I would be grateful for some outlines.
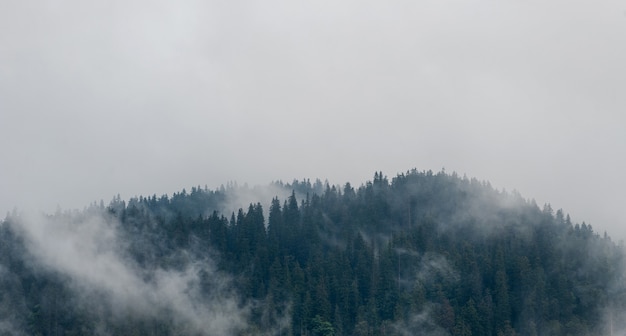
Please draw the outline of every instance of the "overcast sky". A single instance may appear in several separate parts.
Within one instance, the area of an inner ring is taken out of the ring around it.
[[[137,195],[168,194],[197,185],[217,187],[231,180],[252,185],[297,178],[321,178],[340,185],[348,181],[359,186],[380,169],[390,177],[409,169],[455,172],[491,182],[494,187],[520,191],[524,197],[565,209],[575,221],[591,223],[597,231],[607,230],[615,238],[626,238],[626,8],[624,1],[455,0],[385,1],[341,0],[196,1],[132,0],[84,1],[0,0],[0,209],[2,215],[13,208],[52,211],[58,206],[79,209],[93,201],[108,201],[118,192],[125,199]]]

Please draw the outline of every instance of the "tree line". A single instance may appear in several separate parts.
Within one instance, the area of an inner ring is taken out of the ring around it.
[[[376,171],[373,180],[355,188],[348,183],[340,187],[307,180],[276,184],[292,193],[284,199],[274,197],[267,205],[257,202],[229,214],[221,212],[227,200],[239,187],[214,190],[195,188],[169,196],[133,198],[127,202],[117,197],[107,206],[95,204],[82,212],[53,215],[76,218],[95,211],[117,222],[126,243],[124,253],[141,268],[175,268],[187,262],[176,257],[185,250],[193,261],[209,256],[221,271],[231,275],[242,306],[254,301],[247,325],[239,334],[326,335],[400,335],[417,334],[440,335],[604,335],[622,327],[626,301],[623,288],[623,246],[612,241],[607,234],[599,235],[586,223],[576,224],[561,210],[555,211],[548,205],[540,207],[516,193],[496,190],[489,183],[442,172],[412,170],[390,179]],[[78,309],[63,274],[43,271],[28,261],[25,245],[14,231],[15,216],[6,216],[0,232],[1,263],[2,267],[0,311],[11,315],[15,326],[33,335],[77,335],[96,331],[96,320],[107,323],[110,334],[176,335],[176,327],[166,320],[134,316],[124,319]]]

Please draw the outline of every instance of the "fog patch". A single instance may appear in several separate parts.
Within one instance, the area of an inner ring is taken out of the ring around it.
[[[427,252],[421,255],[419,252],[403,248],[393,248],[398,257],[398,280],[404,286],[411,288],[417,281],[425,286],[430,286],[439,283],[457,283],[460,279],[460,275],[448,261],[444,255],[432,252]]]
[[[246,210],[252,204],[262,204],[264,218],[269,218],[269,209],[273,198],[277,198],[282,201],[286,200],[294,193],[297,200],[300,201],[307,198],[306,194],[296,189],[297,180],[292,184],[285,184],[281,182],[276,182],[263,186],[256,185],[250,188],[247,184],[240,186],[235,183],[231,183],[219,189],[225,194],[224,202],[220,204],[219,209],[214,209],[227,216],[233,213],[236,214],[239,209]]]
[[[433,317],[432,307],[427,306],[420,312],[412,315],[406,319],[400,321],[396,321],[391,325],[392,335],[405,336],[421,335],[438,336],[446,336],[450,334],[447,331],[438,325]]]
[[[79,304],[91,314],[100,315],[113,312],[113,318],[119,319],[128,314],[136,318],[171,320],[178,333],[203,335],[212,334],[231,335],[247,327],[246,321],[250,310],[249,305],[243,305],[231,286],[232,280],[224,273],[217,271],[211,260],[194,261],[173,269],[158,267],[151,269],[140,268],[124,253],[125,247],[116,220],[103,214],[90,214],[82,216],[50,216],[38,215],[22,216],[15,226],[15,232],[23,238],[28,252],[35,261],[50,271],[56,272],[70,279],[69,287],[76,294]],[[109,334],[105,325],[97,329],[100,334]]]
[[[455,282],[459,280],[459,275],[453,267],[451,267],[446,258],[442,255],[434,253],[427,253],[422,256],[419,269],[416,275],[418,279],[424,283],[440,278]]]

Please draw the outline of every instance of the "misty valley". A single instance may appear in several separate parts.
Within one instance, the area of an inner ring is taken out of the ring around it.
[[[123,201],[118,195],[108,204],[95,203],[80,211],[58,211],[53,214],[25,214],[18,211],[6,215],[0,226],[0,335],[460,335],[464,336],[561,335],[620,335],[626,331],[626,297],[623,244],[614,242],[607,233],[596,233],[590,224],[572,222],[566,212],[524,198],[518,193],[494,189],[490,184],[453,173],[411,170],[390,179],[378,171],[372,180],[358,187],[305,180],[253,188],[232,183],[215,190],[197,187],[167,196],[142,196]]]

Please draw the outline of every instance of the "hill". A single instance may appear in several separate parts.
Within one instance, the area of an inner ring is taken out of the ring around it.
[[[358,188],[309,181],[279,182],[265,188],[229,186],[215,190],[197,187],[171,195],[140,197],[125,201],[116,196],[108,206],[94,204],[84,210],[36,216],[12,214],[3,220],[0,235],[0,333],[15,335],[410,335],[609,335],[625,328],[624,249],[606,234],[596,234],[590,224],[574,224],[562,210],[555,211],[548,205],[541,208],[517,194],[495,190],[488,183],[451,174],[411,170],[390,180],[381,173]],[[237,204],[250,201],[242,209]]]

